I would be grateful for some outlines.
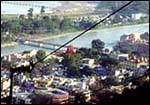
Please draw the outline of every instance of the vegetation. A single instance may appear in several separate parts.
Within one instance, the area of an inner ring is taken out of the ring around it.
[[[63,58],[62,63],[67,70],[68,74],[70,74],[72,76],[79,77],[80,75],[80,73],[78,69],[80,65],[80,61],[82,57],[81,54],[77,53],[76,53],[72,55],[67,55],[66,53],[64,56],[64,60]]]
[[[46,52],[43,50],[39,50],[36,55],[36,57],[38,61],[42,59],[46,56]]]
[[[90,26],[94,24],[96,22],[92,21],[89,17],[87,21],[85,18],[82,18],[80,22],[74,22],[69,18],[65,17],[51,16],[45,15],[45,8],[46,7],[42,6],[39,15],[32,15],[34,14],[34,10],[33,8],[29,8],[27,15],[21,15],[18,17],[16,16],[15,18],[11,19],[4,20],[3,15],[2,17],[3,19],[1,25],[1,39],[2,43],[9,42],[11,42],[15,36],[24,37],[28,37],[28,35],[36,36],[35,35],[35,33],[38,37],[41,34],[45,34],[45,36],[50,35],[58,34],[68,32],[77,31],[86,29]],[[100,25],[95,28],[103,28],[107,27],[108,28],[110,26],[105,26],[106,24],[108,25],[109,24],[110,25],[114,23],[122,22],[125,24],[128,24],[128,22],[135,23],[135,24],[138,23],[148,22],[149,20],[149,18],[144,18],[146,17],[141,18],[140,20],[134,21],[130,19],[127,21],[123,22],[123,20],[121,19],[127,18],[127,16],[131,17],[131,13],[144,13],[148,14],[149,12],[149,1],[134,1],[127,9],[126,7],[124,11],[119,12],[119,14],[115,15],[113,19],[110,19],[111,23],[107,23],[107,21]],[[127,2],[129,1],[111,1],[107,2],[105,1],[101,1],[97,7],[96,11],[97,10],[102,10],[106,11],[103,13],[113,12],[111,11],[115,10]],[[9,35],[6,35],[6,32],[9,32]],[[120,16],[121,15],[124,17],[120,18]],[[143,8],[143,7],[147,7],[148,8]],[[100,12],[99,12],[97,13],[102,13]],[[47,34],[44,33],[49,33]]]
[[[150,33],[146,32],[145,33],[140,35],[140,38],[143,39],[147,40],[148,42],[149,38],[149,34]]]
[[[78,68],[80,65],[80,61],[82,57],[81,55],[82,54],[76,53],[72,55],[68,55],[66,54],[65,53],[64,58],[62,62],[62,63],[64,66],[69,68],[73,66],[74,67]]]
[[[116,66],[118,66],[119,62],[117,59],[111,57],[107,54],[101,54],[101,56],[99,60],[99,64],[106,68],[109,68],[111,70]]]
[[[86,48],[83,47],[79,48],[76,52],[76,53],[80,53],[84,58],[97,58],[98,57],[98,53],[96,49],[90,48]]]
[[[107,77],[104,83],[105,87],[106,86],[118,85],[119,81],[118,83],[118,77],[114,77],[110,76],[111,77]]]
[[[53,58],[46,60],[44,63],[48,65],[44,68],[45,73],[44,71],[44,74],[49,75],[50,75],[54,72],[53,69],[55,65],[56,61],[54,58]]]
[[[84,58],[95,58],[95,59],[99,57],[99,55],[102,51],[102,50],[104,47],[105,43],[99,39],[95,39],[97,40],[94,40],[91,42],[92,48],[85,48],[83,47],[78,49],[76,52],[81,54]]]
[[[129,55],[134,51],[135,47],[135,45],[131,43],[127,42],[122,42],[124,43],[118,43],[114,48],[114,50],[117,50],[123,53],[128,53]]]
[[[98,51],[102,51],[102,50],[104,47],[104,42],[99,39],[95,39],[97,40],[93,40],[91,44],[92,44],[92,48],[96,49]]]
[[[87,66],[84,66],[83,69],[80,70],[80,71],[82,75],[91,76],[97,76],[97,75],[92,69]]]

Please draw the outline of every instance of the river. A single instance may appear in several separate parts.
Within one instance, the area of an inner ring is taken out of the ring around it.
[[[89,32],[80,37],[71,43],[73,46],[80,47],[91,47],[91,41],[95,39],[99,39],[98,38],[105,42],[105,47],[112,48],[115,44],[120,38],[123,34],[128,34],[136,32],[140,33],[149,32],[149,25],[144,24],[142,25],[137,25],[127,26],[111,28],[105,29],[101,29],[94,32]],[[31,50],[35,49],[36,50],[42,49],[44,48],[40,48],[24,45],[19,44],[19,45],[7,47],[1,48],[1,56],[11,54],[9,53],[17,52],[19,53],[24,51],[27,50]],[[72,34],[70,35],[58,38],[45,40],[47,42],[62,44],[66,42],[75,36],[76,36],[76,34]],[[43,49],[49,52],[53,51],[51,50]]]

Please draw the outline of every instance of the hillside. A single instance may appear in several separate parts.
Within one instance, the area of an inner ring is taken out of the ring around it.
[[[133,13],[144,13],[149,14],[149,1],[135,1],[130,5],[129,4],[128,8],[125,8],[124,11],[121,11],[120,14],[125,15],[131,15]],[[102,2],[99,2],[97,7],[96,12],[102,9],[106,10],[104,9],[106,9],[110,11],[110,12],[113,11],[122,6],[129,1],[106,1],[108,2],[104,1],[100,1]]]

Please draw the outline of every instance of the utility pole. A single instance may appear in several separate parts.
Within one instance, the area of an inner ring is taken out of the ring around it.
[[[30,73],[33,68],[33,65],[31,61],[30,64],[31,65],[18,67],[12,68],[10,68],[10,87],[9,98],[9,102],[7,103],[12,104],[13,104],[13,86],[14,78],[13,77],[15,72],[21,73],[24,72],[29,72]]]
[[[13,77],[14,73],[14,69],[12,68],[10,68],[10,90],[9,94],[10,92],[9,97],[9,104],[13,104],[13,84],[14,78]]]

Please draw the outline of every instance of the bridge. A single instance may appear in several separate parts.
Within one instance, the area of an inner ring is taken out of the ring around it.
[[[56,44],[48,42],[42,41],[38,41],[27,39],[23,39],[17,38],[19,39],[15,39],[15,41],[25,45],[33,46],[34,47],[38,47],[46,49],[54,50],[63,45],[59,44]],[[79,49],[76,47],[74,47],[74,49]],[[67,46],[63,47],[65,48],[64,51],[67,47]]]

